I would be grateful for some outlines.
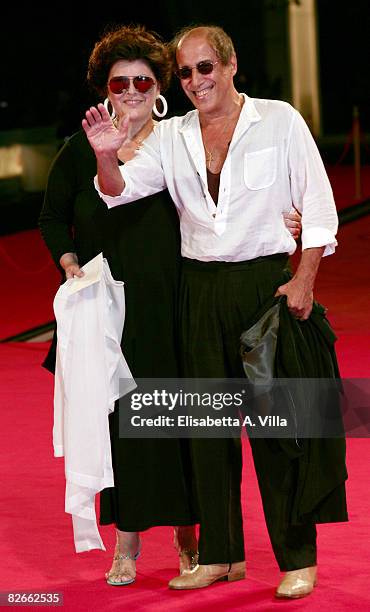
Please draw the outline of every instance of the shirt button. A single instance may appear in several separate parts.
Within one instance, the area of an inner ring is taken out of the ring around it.
[[[213,213],[212,216],[214,219],[216,217],[216,213]]]

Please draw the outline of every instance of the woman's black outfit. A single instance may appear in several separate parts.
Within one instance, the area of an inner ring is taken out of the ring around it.
[[[134,378],[174,378],[178,376],[178,352],[176,328],[180,256],[180,239],[177,214],[167,191],[145,198],[134,204],[109,210],[99,197],[93,185],[96,168],[95,156],[83,132],[79,132],[70,138],[59,152],[51,168],[44,203],[39,222],[42,234],[57,266],[62,255],[68,252],[76,252],[80,267],[102,251],[108,262],[114,279],[124,281],[126,308],[125,324],[121,346]],[[110,416],[111,442],[115,487],[101,492],[100,524],[115,523],[122,531],[141,531],[155,525],[187,525],[197,522],[191,504],[191,474],[187,440],[165,439],[119,439],[118,422],[118,406]],[[55,365],[52,348],[44,364],[50,369]]]

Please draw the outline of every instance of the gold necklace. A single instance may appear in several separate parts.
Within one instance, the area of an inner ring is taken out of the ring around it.
[[[203,139],[203,143],[206,155],[206,165],[211,172],[211,166],[212,164],[219,156],[214,157],[214,153],[217,146],[216,144],[213,148],[212,151],[209,151],[206,146],[204,141]],[[222,130],[219,134],[217,140],[218,143],[219,139],[225,134],[228,127],[230,125],[231,119],[229,119],[225,124]]]
[[[222,131],[218,134],[217,142],[224,135],[227,129],[231,122],[236,118],[236,123],[237,123],[242,107],[244,103],[244,98],[238,93],[238,103],[239,109],[236,117],[230,117],[226,122],[224,126]],[[203,145],[205,150],[206,156],[206,165],[210,171],[211,170],[211,166],[214,161],[214,153],[217,146],[216,144],[210,152],[206,146],[203,139]],[[231,140],[231,138],[228,143],[229,147]]]
[[[136,145],[135,150],[140,149],[142,145],[146,138],[150,135],[153,130],[155,124],[154,124],[153,120],[149,120],[151,121],[149,122],[145,125],[137,132],[135,136],[137,136],[140,132],[144,132],[142,136],[138,138],[132,137],[131,140],[136,143]]]
[[[144,135],[138,138],[131,137],[127,139],[118,152],[118,157],[122,162],[126,162],[132,159],[135,154],[136,150],[140,149],[146,139],[152,131],[154,126],[154,122],[149,122],[134,135],[137,136],[140,132]]]
[[[135,135],[136,137],[140,132],[144,132],[142,136],[138,138],[132,137],[129,138],[127,142],[128,143],[130,142],[135,143],[134,149],[137,150],[141,148],[144,141],[149,135],[152,131],[154,126],[154,122],[152,120],[146,124],[142,127],[139,130]],[[114,122],[116,126],[117,128],[118,126],[118,122],[116,119]]]

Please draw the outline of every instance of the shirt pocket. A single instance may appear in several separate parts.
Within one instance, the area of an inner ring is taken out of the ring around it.
[[[277,147],[271,147],[248,153],[246,153],[244,157],[244,179],[247,187],[252,190],[257,190],[266,188],[272,185],[276,179],[277,169]]]

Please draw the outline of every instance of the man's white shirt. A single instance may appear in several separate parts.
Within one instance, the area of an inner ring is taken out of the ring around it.
[[[284,224],[283,213],[290,211],[293,205],[302,215],[302,249],[325,246],[324,256],[333,253],[337,244],[335,237],[339,225],[331,187],[320,155],[308,127],[299,113],[289,103],[273,100],[253,99],[243,94],[244,102],[220,176],[219,198],[216,206],[208,190],[204,148],[202,141],[198,110],[192,110],[184,116],[161,121],[132,160],[119,167],[126,185],[121,195],[113,197],[101,193],[95,177],[95,186],[108,207],[129,203],[167,188],[177,208],[180,219],[182,256],[203,261],[242,261],[278,253],[294,253],[297,244]]]

